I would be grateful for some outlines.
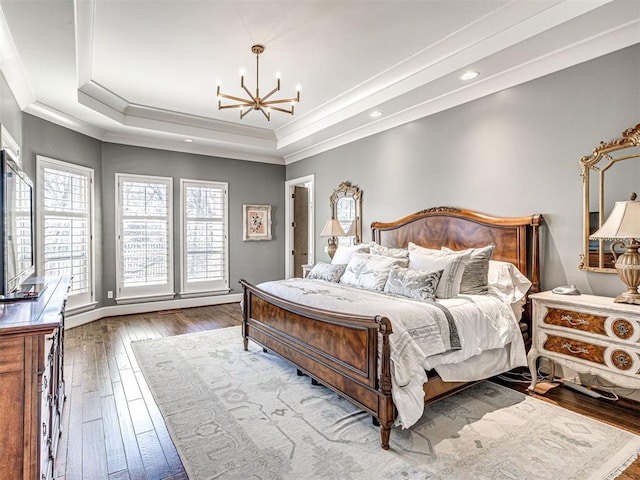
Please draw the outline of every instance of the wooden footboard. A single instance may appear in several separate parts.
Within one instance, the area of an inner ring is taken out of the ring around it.
[[[243,307],[243,334],[245,350],[250,339],[291,362],[302,371],[374,416],[381,427],[381,441],[383,449],[389,449],[389,437],[395,414],[391,393],[390,358],[389,336],[392,332],[390,321],[384,317],[358,317],[304,307],[270,295],[241,279],[244,292]],[[378,352],[380,348],[380,362]]]

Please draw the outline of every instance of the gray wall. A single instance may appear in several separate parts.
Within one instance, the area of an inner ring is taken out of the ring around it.
[[[102,239],[104,258],[103,266],[104,290],[116,290],[115,259],[115,191],[115,173],[147,174],[174,178],[174,238],[175,292],[180,290],[179,272],[179,198],[180,178],[229,182],[229,214],[230,286],[233,292],[240,292],[238,280],[243,278],[253,283],[284,277],[284,186],[285,166],[213,157],[115,144],[104,143],[102,147],[102,202],[105,213],[103,223],[105,234]],[[242,204],[272,204],[272,241],[242,242]],[[111,300],[106,300],[103,304],[108,305]]]
[[[101,199],[102,186],[101,167],[101,145],[100,141],[33,116],[29,114],[23,114],[23,124],[24,138],[22,144],[22,159],[25,170],[35,183],[36,179],[36,156],[41,155],[54,159],[94,169],[94,235],[95,239],[102,238],[102,229],[103,211]],[[100,304],[106,296],[102,287],[103,283],[102,267],[103,259],[102,249],[98,240],[94,248],[95,262],[95,299]],[[37,246],[36,242],[36,255],[38,255]]]
[[[543,213],[546,223],[542,247],[543,261],[543,289],[572,282],[585,292],[614,296],[625,289],[615,274],[584,273],[577,268],[582,247],[582,186],[578,161],[581,156],[589,154],[600,141],[619,137],[622,130],[640,123],[640,44],[615,53],[497,93],[430,117],[424,118],[287,166],[287,180],[315,173],[316,209],[316,235],[330,213],[327,198],[341,181],[349,180],[363,189],[363,225],[365,242],[371,237],[368,228],[372,221],[391,221],[424,208],[436,206],[455,206],[501,216],[515,216]],[[316,259],[329,260],[324,251],[325,239],[317,239]],[[627,185],[620,188],[620,199],[627,199]],[[636,175],[636,189],[640,191],[640,183]]]
[[[20,144],[22,140],[22,114],[17,102],[10,89],[1,71],[0,73],[0,124],[4,125],[14,139]]]

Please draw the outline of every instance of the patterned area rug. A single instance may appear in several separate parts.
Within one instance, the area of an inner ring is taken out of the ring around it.
[[[239,327],[134,343],[133,350],[163,416],[190,479],[342,479],[536,479],[614,479],[640,452],[640,437],[521,394],[490,382],[485,382],[428,407],[419,423],[407,430],[392,429],[390,451],[380,449],[379,429],[373,426],[370,417],[324,387],[311,385],[309,378],[297,376],[294,366],[250,343],[250,352],[243,352]]]

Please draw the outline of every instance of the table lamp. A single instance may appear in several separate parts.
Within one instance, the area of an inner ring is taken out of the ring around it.
[[[337,248],[337,236],[345,236],[345,232],[340,224],[337,219],[332,218],[326,222],[322,231],[320,234],[321,237],[328,237],[328,247],[327,252],[332,260],[334,255]]]
[[[588,238],[595,240],[616,240],[609,246],[614,257],[616,272],[620,278],[627,287],[627,291],[616,297],[614,302],[619,303],[640,304],[640,294],[637,289],[640,284],[640,254],[638,250],[640,246],[638,240],[640,236],[640,202],[636,201],[637,195],[632,193],[631,200],[616,202],[609,216],[600,228]],[[613,250],[618,244],[625,247],[626,251],[619,255]]]

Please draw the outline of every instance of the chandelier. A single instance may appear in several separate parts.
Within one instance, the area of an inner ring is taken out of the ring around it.
[[[254,95],[245,85],[244,80],[244,75],[241,75],[240,84],[250,98],[246,99],[221,93],[219,83],[217,87],[218,109],[239,108],[241,119],[250,112],[254,110],[260,110],[269,122],[271,110],[273,110],[294,115],[294,104],[300,101],[300,91],[298,86],[295,97],[276,100],[269,100],[272,95],[280,90],[280,79],[278,75],[277,80],[277,84],[271,91],[264,96],[260,98],[259,87],[259,55],[263,53],[266,48],[262,45],[252,45],[251,50],[256,56],[256,86]],[[222,105],[222,99],[232,100],[241,103]],[[283,104],[290,104],[290,108],[285,108],[281,106]]]

